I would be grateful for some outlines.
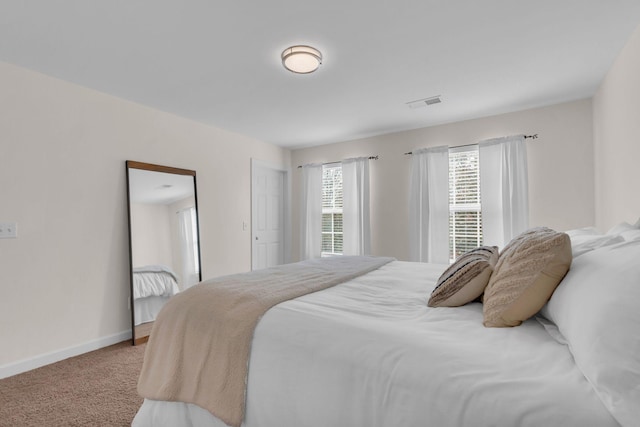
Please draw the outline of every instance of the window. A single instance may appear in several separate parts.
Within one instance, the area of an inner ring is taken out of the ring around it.
[[[449,257],[452,263],[460,255],[470,250],[482,245],[482,229],[480,195],[478,146],[453,149],[449,150]]]
[[[323,165],[322,190],[322,256],[339,255],[343,254],[343,229],[342,225],[343,205],[342,176],[342,169],[341,164],[336,164]]]
[[[199,274],[200,270],[198,251],[198,236],[196,212],[195,207],[188,207],[177,212],[178,216],[178,225],[180,234],[182,269],[182,285],[186,288],[199,282],[200,278]]]
[[[191,227],[190,235],[191,239],[191,248],[192,254],[193,270],[194,274],[199,274],[200,270],[199,257],[197,256],[199,243],[198,238],[197,222],[195,206],[188,209],[189,212]]]

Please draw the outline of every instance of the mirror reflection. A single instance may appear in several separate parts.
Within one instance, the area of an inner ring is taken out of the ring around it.
[[[137,162],[127,161],[129,205],[131,282],[133,335],[133,343],[138,344],[147,341],[154,320],[162,307],[171,297],[201,281],[195,171],[174,168]]]

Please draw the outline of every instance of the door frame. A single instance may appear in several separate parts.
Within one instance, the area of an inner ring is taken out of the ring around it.
[[[257,216],[255,212],[256,208],[254,204],[254,175],[257,168],[274,170],[283,174],[284,183],[283,190],[283,244],[283,249],[284,263],[291,263],[291,205],[290,207],[291,193],[290,170],[288,167],[277,165],[257,159],[251,157],[251,189],[250,193],[251,215],[251,226],[250,230],[251,250],[251,270],[254,270],[254,245],[255,239],[253,231],[255,228],[255,221],[257,221]]]

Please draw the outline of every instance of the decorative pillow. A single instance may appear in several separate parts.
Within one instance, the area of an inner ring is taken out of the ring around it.
[[[488,327],[502,327],[517,326],[538,312],[549,299],[555,289],[570,268],[572,257],[570,237],[565,233],[557,232],[545,227],[531,229],[514,238],[503,250],[485,291],[483,303],[484,325]]]
[[[472,250],[460,256],[452,265],[448,267],[438,280],[437,284],[428,302],[429,307],[454,307],[461,306],[475,300],[484,292],[498,258],[498,246],[483,246]]]
[[[640,261],[640,239],[592,251],[576,259],[569,272],[541,313],[555,324],[569,346],[578,367],[593,386],[602,401],[619,423],[624,426],[637,426],[640,419],[640,331]]]

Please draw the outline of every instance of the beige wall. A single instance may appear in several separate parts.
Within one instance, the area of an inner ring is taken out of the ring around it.
[[[594,170],[592,124],[592,105],[590,100],[581,100],[553,106],[386,135],[324,146],[295,150],[291,154],[293,167],[307,163],[336,161],[357,156],[379,155],[381,159],[371,162],[371,208],[372,254],[393,256],[406,261],[409,257],[408,238],[408,192],[410,157],[402,154],[417,148],[441,145],[463,145],[489,138],[517,134],[539,134],[539,140],[527,140],[529,167],[530,213],[530,226],[545,225],[559,230],[594,225]],[[299,241],[300,169],[294,169],[292,189],[293,237],[292,247],[294,259],[299,258]]]
[[[640,179],[640,25],[634,33],[604,79],[593,100],[595,161],[595,177],[596,225],[604,231],[621,221],[636,222],[640,214],[640,193],[638,186]]]
[[[242,221],[250,222],[250,157],[281,165],[290,165],[289,151],[278,147],[135,104],[4,63],[0,63],[0,221],[18,221],[18,239],[0,239],[0,367],[129,330],[130,316],[127,306],[129,294],[125,159],[196,170],[202,245],[203,278],[251,269],[250,233],[242,230]]]

